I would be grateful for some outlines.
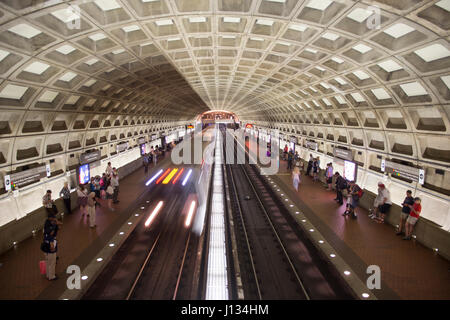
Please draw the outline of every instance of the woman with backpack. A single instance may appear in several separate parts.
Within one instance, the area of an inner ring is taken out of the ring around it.
[[[347,212],[344,212],[343,216],[350,215],[354,219],[358,218],[357,217],[355,210],[359,204],[359,200],[362,196],[363,195],[363,191],[354,181],[350,181],[349,184],[349,201],[347,202],[347,206],[348,210],[345,211]]]

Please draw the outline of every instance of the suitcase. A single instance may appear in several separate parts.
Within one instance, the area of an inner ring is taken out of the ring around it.
[[[40,272],[42,275],[46,275],[46,261],[40,261],[39,264]]]

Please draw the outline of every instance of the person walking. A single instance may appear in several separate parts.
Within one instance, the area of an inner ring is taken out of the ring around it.
[[[78,204],[83,217],[87,212],[86,213],[87,200],[87,192],[84,186],[83,185],[79,185],[77,189],[77,200]]]
[[[297,191],[298,191],[298,187],[301,181],[300,178],[300,172],[299,167],[295,166],[292,173],[293,185],[296,190]]]
[[[399,226],[396,235],[400,235],[404,234],[403,229],[405,226],[406,228],[406,222],[410,214],[411,210],[410,206],[414,204],[414,198],[412,197],[412,193],[411,189],[406,191],[406,196],[402,204],[402,208]]]
[[[64,185],[59,194],[59,195],[63,200],[65,207],[65,213],[70,214],[72,213],[71,206],[71,200],[70,196],[71,196],[70,191],[67,180],[65,183],[64,181]]]
[[[88,205],[89,220],[89,224],[91,228],[97,227],[96,226],[96,203],[95,196],[96,196],[94,192],[91,192],[88,196],[87,207]]]

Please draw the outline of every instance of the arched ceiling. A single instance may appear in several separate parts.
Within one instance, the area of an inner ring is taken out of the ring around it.
[[[75,1],[1,0],[0,19],[2,26],[0,37],[0,109],[106,114],[143,115],[169,119],[189,119],[209,109],[231,110],[244,119],[263,120],[281,123],[307,124],[380,130],[419,131],[426,135],[440,135],[438,144],[442,144],[442,135],[448,132],[448,123],[450,91],[450,54],[448,40],[450,1],[390,0],[370,1],[328,0],[115,0]],[[379,12],[379,26],[373,15],[371,9]]]

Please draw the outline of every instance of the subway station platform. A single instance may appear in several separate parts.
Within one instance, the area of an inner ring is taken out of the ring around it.
[[[356,210],[358,215],[356,220],[342,216],[346,206],[346,198],[341,206],[333,200],[336,196],[336,191],[327,191],[324,183],[320,181],[313,182],[312,177],[305,176],[303,171],[298,193],[293,187],[291,174],[287,169],[287,162],[280,159],[280,169],[278,174],[271,177],[278,186],[299,209],[334,248],[337,252],[353,270],[361,280],[365,281],[369,276],[366,272],[368,265],[378,265],[381,270],[381,290],[373,290],[378,299],[450,299],[450,262],[414,240],[405,241],[400,237],[395,235],[394,227],[388,224],[379,224],[368,217],[368,211],[360,207]]]
[[[113,205],[115,212],[108,209],[106,200],[100,200],[101,206],[96,208],[96,228],[89,228],[89,218],[81,215],[79,208],[74,209],[72,214],[63,216],[61,220],[63,224],[58,233],[58,259],[56,269],[56,274],[60,279],[53,281],[49,281],[39,273],[39,261],[44,260],[44,256],[40,249],[40,245],[42,241],[42,230],[38,231],[35,236],[19,243],[15,248],[11,249],[0,256],[0,284],[0,299],[14,300],[19,299],[58,299],[66,288],[66,280],[68,276],[65,271],[69,265],[79,265],[82,270],[95,255],[107,242],[116,231],[134,213],[128,209],[146,192],[144,187],[151,174],[158,170],[167,168],[170,164],[170,152],[166,152],[165,157],[159,160],[157,164],[150,163],[148,173],[144,174],[144,168],[142,167],[120,180],[120,188],[119,203]]]
[[[286,161],[280,160],[280,169],[277,175],[270,176],[282,198],[288,197],[302,212],[305,216],[333,247],[338,255],[348,264],[363,283],[370,276],[366,272],[368,265],[378,265],[381,270],[381,289],[372,291],[378,299],[450,299],[450,262],[415,241],[404,241],[396,235],[393,227],[386,224],[380,225],[370,219],[366,210],[358,207],[358,219],[354,220],[341,215],[345,208],[345,203],[341,206],[334,201],[335,193],[327,190],[321,181],[313,182],[311,177],[303,176],[298,193],[293,187],[290,173],[287,169]],[[39,273],[38,262],[44,258],[39,248],[41,241],[41,232],[19,244],[14,248],[0,256],[1,269],[0,276],[0,299],[58,299],[65,290],[67,275],[65,271],[68,265],[76,264],[82,268],[87,265],[133,212],[128,209],[144,192],[142,187],[150,175],[158,170],[167,168],[172,163],[167,155],[156,165],[151,165],[146,176],[142,167],[120,181],[120,203],[115,205],[116,211],[112,212],[106,206],[106,202],[102,201],[102,207],[97,208],[97,226],[94,230],[88,227],[86,217],[82,217],[78,209],[62,218],[63,225],[59,233],[59,258],[56,269],[59,279],[51,282]]]

